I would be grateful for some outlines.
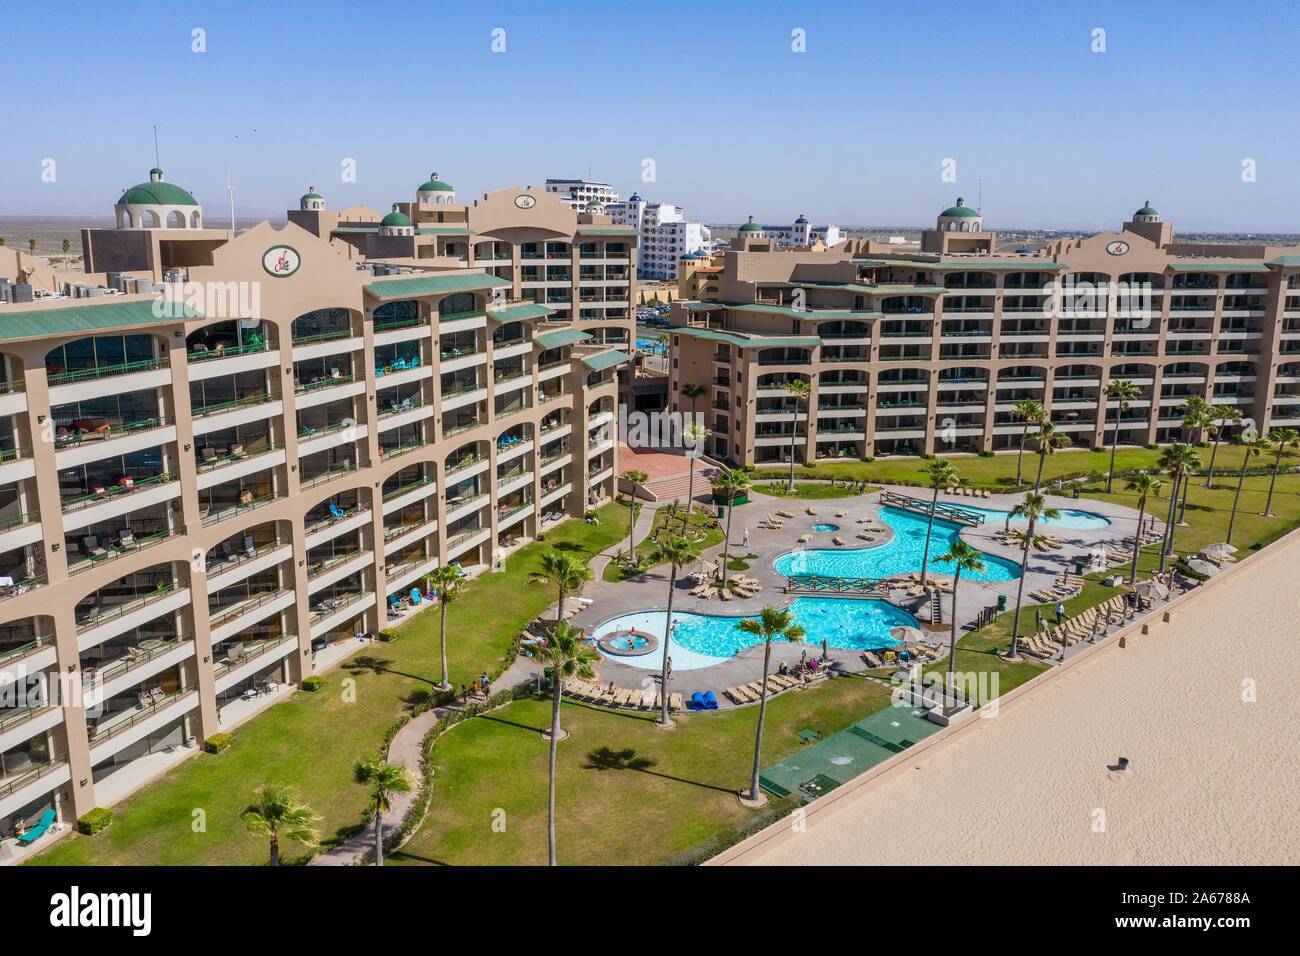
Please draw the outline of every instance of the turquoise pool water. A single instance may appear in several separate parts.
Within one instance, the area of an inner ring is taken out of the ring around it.
[[[835,532],[840,530],[840,526],[832,523],[817,523],[812,525],[812,530],[816,532]]]
[[[1058,509],[1060,513],[1059,519],[1039,519],[1038,526],[1048,525],[1066,529],[1085,530],[1094,530],[1108,527],[1112,522],[1103,516],[1091,512],[1074,509]],[[959,502],[955,505],[966,510],[976,511],[987,515],[990,523],[1005,523],[1009,511],[979,507]],[[1026,523],[1022,518],[1015,518],[1010,522],[1014,525]]]
[[[783,575],[807,574],[831,576],[881,578],[890,575],[920,571],[928,520],[922,516],[890,507],[881,509],[880,519],[894,531],[893,539],[881,546],[857,549],[811,549],[787,552],[774,561],[774,570]],[[935,559],[946,551],[961,529],[960,525],[935,519],[931,541],[929,567],[935,574],[952,575],[952,565]],[[1010,560],[984,553],[985,570],[981,572],[966,572],[962,578],[988,581],[1009,581],[1019,578],[1019,566]]]
[[[846,649],[876,649],[893,647],[899,643],[889,632],[897,626],[920,626],[912,615],[884,601],[869,599],[798,597],[790,605],[795,621],[805,628],[810,655],[819,651],[824,639],[830,647]],[[673,641],[669,651],[675,671],[696,669],[716,664],[759,641],[736,628],[742,617],[673,612]],[[661,610],[630,613],[605,622],[591,636],[598,641],[606,634],[633,629],[661,638],[660,650],[633,658],[610,658],[633,666],[656,670],[661,668],[665,613]]]

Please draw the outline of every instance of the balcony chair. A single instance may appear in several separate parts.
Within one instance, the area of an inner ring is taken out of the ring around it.
[[[125,549],[135,546],[137,542],[132,530],[128,528],[119,532],[118,545],[120,548]]]
[[[83,538],[82,543],[88,556],[93,560],[97,560],[107,556],[108,554],[107,550],[100,546],[96,536],[87,536]]]
[[[335,503],[331,502],[329,505],[329,509],[330,517],[334,520],[342,520],[347,514]]]

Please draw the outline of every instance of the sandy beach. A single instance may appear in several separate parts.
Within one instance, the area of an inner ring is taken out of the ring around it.
[[[1152,624],[1152,634],[1101,651],[991,719],[978,720],[969,731],[916,757],[872,787],[847,797],[834,811],[809,817],[807,830],[743,856],[744,863],[790,865],[1029,864],[1208,865],[1300,863],[1300,650],[1300,536],[1292,535],[1178,610],[1170,624]],[[1132,761],[1126,774],[1114,774],[1106,769],[1122,754]],[[1255,681],[1256,702],[1242,701],[1246,679]]]

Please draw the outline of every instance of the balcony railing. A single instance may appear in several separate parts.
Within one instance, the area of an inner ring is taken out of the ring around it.
[[[61,510],[65,514],[108,501],[126,497],[147,489],[170,483],[172,479],[170,473],[163,473],[144,479],[126,479],[129,483],[107,486],[88,495],[61,499]]]
[[[150,534],[130,538],[127,544],[120,543],[102,549],[104,553],[97,555],[91,555],[79,561],[69,563],[68,571],[71,576],[119,557],[145,549],[164,540],[184,534],[184,527],[166,529]]]
[[[354,337],[354,333],[351,328],[343,328],[303,336],[293,335],[292,342],[294,346],[302,346],[338,340]]]
[[[104,727],[96,726],[90,738],[91,747],[97,745],[152,717],[158,712],[187,697],[197,695],[197,691],[183,688],[139,708],[124,719],[120,719]]]
[[[101,666],[82,665],[82,686],[90,686],[97,681],[103,682],[117,678],[162,655],[192,640],[192,635],[186,634],[156,639],[156,645],[145,648],[143,642],[129,653]]]
[[[164,599],[184,587],[179,582],[173,581],[169,583],[160,583],[155,590],[147,594],[132,598],[103,611],[78,618],[74,624],[78,633],[97,627]]]
[[[279,396],[268,393],[258,393],[229,401],[194,407],[191,414],[196,418],[239,409],[267,403],[279,399]]]
[[[152,359],[101,366],[93,368],[58,372],[49,375],[47,381],[50,386],[62,385],[159,369],[167,367],[168,363],[166,356]]]
[[[10,795],[66,765],[67,761],[65,755],[59,755],[48,762],[16,776],[6,778],[0,782],[0,799]]]
[[[278,499],[280,495],[273,493],[259,498],[251,498],[233,505],[222,508],[216,511],[210,511],[202,515],[202,523],[205,528],[223,521],[228,520],[246,512],[257,509]]]
[[[273,591],[266,592],[255,597],[210,614],[209,622],[210,628],[215,629],[292,592],[292,588],[280,588]]]
[[[384,491],[382,495],[383,500],[387,501],[401,496],[415,489],[428,486],[435,483],[436,479],[431,476],[423,479],[402,484],[390,490]]]
[[[265,352],[268,346],[264,339],[238,346],[207,349],[187,352],[187,360],[190,364],[211,360]]]

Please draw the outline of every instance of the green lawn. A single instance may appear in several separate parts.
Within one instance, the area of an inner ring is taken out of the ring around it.
[[[361,651],[326,676],[326,686],[316,693],[299,692],[236,730],[231,748],[217,757],[205,754],[187,760],[162,779],[115,807],[114,825],[96,837],[72,836],[32,862],[43,864],[129,865],[134,864],[257,864],[266,861],[264,841],[247,834],[238,816],[259,785],[268,782],[288,783],[324,818],[323,841],[332,844],[360,825],[367,803],[366,789],[352,778],[355,762],[380,748],[386,732],[404,711],[427,699],[431,684],[439,678],[438,613],[433,609],[407,620],[397,640]],[[599,525],[572,520],[547,533],[545,542],[532,544],[510,558],[505,572],[480,575],[448,611],[451,679],[458,684],[497,667],[519,631],[556,599],[552,588],[528,583],[542,553],[551,548],[567,549],[588,558],[612,546],[626,530],[627,507],[612,503],[599,510]],[[356,681],[355,703],[346,703],[340,691],[345,677]],[[207,832],[194,833],[190,824],[196,809],[204,810]],[[288,860],[306,854],[294,846],[286,848]]]
[[[761,493],[781,497],[790,497],[802,499],[831,499],[853,497],[879,490],[873,486],[861,491],[855,488],[825,483],[796,482],[792,494],[787,493],[785,482],[767,482],[754,485],[754,490]]]
[[[561,723],[571,736],[558,746],[557,840],[562,864],[659,864],[754,816],[737,801],[736,793],[748,784],[758,708],[678,715],[676,729],[664,732],[653,725],[654,716],[565,701]],[[390,861],[395,864],[546,864],[547,744],[538,733],[549,721],[549,700],[522,700],[459,725],[436,742],[434,798],[423,826]],[[774,698],[769,704],[764,739],[763,766],[771,765],[802,746],[795,733],[809,726],[827,735],[889,705],[889,689],[859,677],[847,676]],[[504,831],[492,826],[504,814]]]
[[[655,520],[650,534],[636,544],[636,551],[643,571],[658,566],[652,561],[652,556],[658,545],[659,539],[667,533],[675,534],[680,533],[682,522],[680,515],[670,516],[666,507],[660,507],[655,514]],[[701,552],[721,544],[724,536],[724,527],[719,525],[713,511],[697,506],[692,510],[689,521],[694,536],[699,536],[698,546]],[[619,582],[629,579],[623,566],[615,561],[609,561],[601,575],[606,582]],[[621,552],[626,553],[627,535],[625,530]]]

